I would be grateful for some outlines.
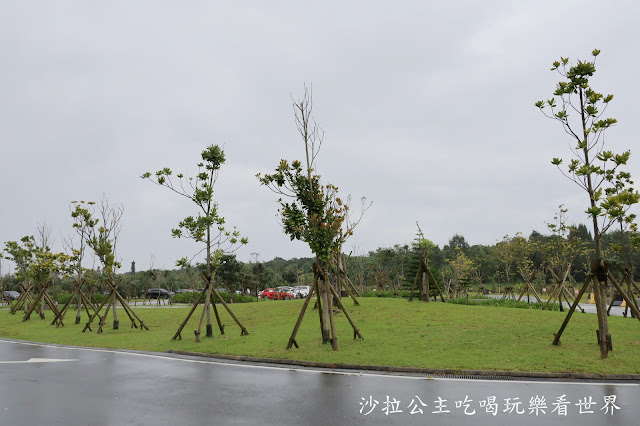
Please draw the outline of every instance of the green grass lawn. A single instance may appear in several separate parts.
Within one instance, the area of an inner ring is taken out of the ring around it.
[[[75,312],[69,312],[64,327],[49,326],[53,316],[48,310],[44,321],[34,314],[28,322],[22,323],[22,314],[11,315],[7,310],[0,311],[0,336],[33,341],[108,348],[134,349],[160,352],[171,350],[366,365],[400,366],[439,369],[459,369],[546,372],[571,372],[605,374],[640,374],[640,322],[636,319],[609,316],[614,351],[602,361],[596,339],[597,320],[595,315],[576,313],[564,333],[561,346],[552,346],[553,335],[562,323],[565,313],[522,309],[458,305],[433,302],[427,303],[403,299],[361,298],[361,306],[346,303],[365,339],[354,341],[351,327],[343,313],[335,316],[340,351],[334,353],[329,345],[321,344],[318,310],[308,310],[297,337],[300,349],[284,350],[302,305],[302,300],[236,304],[230,306],[251,333],[247,336],[240,336],[240,330],[222,306],[218,304],[227,332],[221,337],[214,320],[214,338],[201,338],[202,343],[195,343],[193,333],[199,319],[198,311],[183,331],[183,341],[170,341],[189,308],[137,308],[137,312],[149,327],[150,331],[133,330],[123,310],[119,310],[120,330],[111,330],[111,316],[102,335],[96,334],[97,322],[92,325],[94,332],[81,332],[87,317],[80,325],[74,325]]]

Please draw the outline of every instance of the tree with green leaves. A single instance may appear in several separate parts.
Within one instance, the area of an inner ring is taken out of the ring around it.
[[[69,257],[62,253],[52,253],[50,246],[50,229],[44,225],[38,228],[38,241],[32,236],[25,236],[19,242],[11,241],[5,243],[6,257],[16,263],[18,279],[22,282],[21,287],[22,293],[12,308],[10,313],[15,314],[19,308],[24,308],[23,322],[29,320],[33,311],[37,308],[41,319],[44,319],[44,305],[47,304],[57,316],[58,311],[52,299],[47,295],[47,290],[56,276],[67,272]]]
[[[447,259],[448,269],[449,287],[452,292],[452,297],[457,298],[467,295],[470,284],[474,276],[475,269],[476,269],[473,261],[467,257],[461,247],[457,246],[454,249],[454,255],[452,259]]]
[[[515,263],[516,247],[513,243],[513,238],[508,235],[505,235],[502,240],[497,243],[496,244],[493,252],[501,266],[497,275],[501,275],[505,282],[505,292],[507,288],[512,289],[511,282],[511,276],[514,272]],[[499,292],[501,292],[499,285]]]
[[[630,157],[630,151],[617,154],[605,148],[605,132],[617,123],[617,119],[603,116],[614,96],[610,94],[605,96],[592,88],[590,82],[596,70],[595,62],[600,50],[592,50],[592,59],[570,64],[569,58],[561,58],[553,63],[551,70],[559,73],[562,79],[557,85],[552,97],[546,101],[539,101],[535,104],[543,114],[559,123],[565,132],[572,140],[570,161],[566,168],[562,168],[563,160],[555,157],[551,163],[556,165],[563,175],[575,183],[586,192],[589,200],[589,206],[586,212],[591,220],[593,232],[595,256],[593,260],[591,270],[599,322],[598,339],[602,358],[606,358],[611,345],[605,309],[607,292],[608,268],[604,260],[601,242],[602,235],[617,221],[627,220],[629,208],[639,202],[639,193],[632,187],[631,174],[623,169]],[[559,339],[565,324],[555,338],[554,344],[559,344]],[[573,305],[564,323],[567,323],[574,309]]]
[[[63,253],[55,253],[51,251],[51,246],[53,242],[51,238],[51,228],[44,224],[38,226],[37,233],[37,242],[34,248],[34,260],[31,265],[31,269],[32,279],[36,286],[37,294],[33,306],[25,314],[23,321],[28,320],[34,308],[39,304],[39,315],[41,319],[45,318],[44,311],[45,303],[49,306],[52,312],[57,315],[59,312],[55,303],[48,294],[47,290],[58,277],[59,274],[67,275],[69,272],[69,256]]]
[[[416,221],[417,231],[416,237],[412,243],[412,247],[411,252],[414,256],[412,264],[416,271],[409,295],[408,300],[410,303],[413,299],[414,290],[418,289],[418,299],[426,302],[430,301],[432,289],[429,284],[433,284],[437,290],[442,302],[446,302],[443,293],[429,265],[430,259],[430,252],[438,247],[425,237],[423,232]]]
[[[542,252],[544,261],[543,267],[552,277],[555,282],[554,290],[549,294],[549,299],[545,305],[545,308],[552,307],[557,300],[561,312],[563,309],[562,300],[564,299],[570,306],[574,300],[574,296],[566,287],[566,283],[571,280],[571,271],[576,267],[576,260],[582,256],[590,256],[590,245],[581,238],[578,238],[576,232],[571,232],[571,227],[567,225],[567,221],[566,214],[568,210],[564,205],[560,205],[554,217],[553,221],[547,223],[547,227],[551,231],[552,235],[547,241],[539,246],[540,251]],[[584,312],[577,301],[579,309]]]
[[[113,330],[119,329],[119,323],[116,307],[119,302],[130,320],[133,327],[138,328],[137,320],[140,324],[140,329],[148,330],[148,328],[136,313],[131,308],[121,294],[119,290],[122,278],[116,279],[116,270],[122,266],[117,257],[117,245],[124,209],[123,205],[110,204],[104,196],[98,205],[92,201],[71,202],[74,206],[71,214],[73,221],[73,227],[81,238],[92,251],[102,266],[103,280],[107,287],[109,294],[96,309],[89,319],[82,331],[91,330],[91,324],[95,318],[99,316],[98,334],[102,333],[105,322],[110,310],[113,317]],[[100,313],[106,304],[104,314],[100,317]],[[83,275],[85,271],[81,269]]]
[[[89,237],[87,230],[87,226],[83,226],[83,223],[86,219],[86,225],[96,226],[97,222],[85,216],[90,213],[88,209],[96,204],[93,202],[82,202],[72,201],[70,209],[73,222],[72,226],[74,230],[75,234],[70,236],[63,241],[70,260],[70,272],[73,276],[73,291],[70,297],[51,324],[57,327],[63,325],[64,316],[71,305],[75,300],[76,310],[75,325],[80,324],[82,310],[85,310],[90,319],[97,312],[97,308],[91,300],[91,296],[86,294],[82,287],[89,283],[88,276],[92,276],[95,271],[90,271],[82,265],[87,249],[87,240]],[[95,315],[102,321],[102,317],[99,314]],[[117,312],[113,317],[117,320]]]
[[[21,295],[11,309],[11,314],[15,314],[20,307],[24,307],[25,311],[28,309],[28,303],[32,300],[31,293],[30,268],[34,258],[35,240],[33,236],[24,236],[19,242],[15,241],[11,241],[5,242],[5,248],[3,256],[14,262],[16,269],[15,275],[20,284]]]
[[[634,291],[640,293],[640,290],[633,279],[634,273],[634,265],[632,261],[632,256],[637,256],[640,251],[640,235],[638,232],[637,224],[627,220],[619,220],[619,229],[611,234],[611,240],[609,243],[609,250],[612,261],[622,272],[622,277],[620,281],[627,286],[627,294],[637,310],[639,307]],[[607,310],[608,315],[617,298],[620,294],[617,290],[615,295],[612,299]],[[623,316],[627,317],[630,306],[626,304]],[[628,215],[634,218],[636,215]]]
[[[200,296],[195,301],[187,317],[180,326],[173,339],[181,338],[181,332],[204,296],[205,302],[198,328],[194,333],[198,343],[204,318],[206,315],[206,337],[213,337],[210,308],[213,308],[221,334],[224,334],[224,328],[216,307],[216,300],[222,303],[242,331],[242,336],[249,333],[214,287],[215,274],[220,266],[224,256],[232,253],[242,246],[248,244],[248,239],[240,236],[239,232],[235,227],[231,230],[227,229],[225,218],[219,215],[218,204],[214,199],[214,189],[221,166],[225,163],[224,151],[217,145],[211,145],[201,152],[201,161],[198,165],[198,173],[192,178],[180,173],[174,177],[172,170],[166,167],[157,171],[154,176],[148,171],[140,177],[167,188],[194,203],[198,209],[198,215],[185,217],[171,232],[174,238],[188,238],[205,246],[190,259],[184,257],[177,261],[177,266],[185,268],[199,255],[204,252],[206,268],[203,277],[206,284]]]
[[[541,298],[532,283],[537,272],[533,259],[538,249],[539,245],[532,239],[527,240],[519,231],[511,238],[510,243],[513,247],[513,253],[515,269],[524,282],[519,294],[517,301],[521,300],[525,293],[527,294],[527,302],[530,303],[530,294],[532,293],[539,304],[543,304]]]
[[[317,169],[316,159],[322,145],[324,134],[313,118],[312,112],[313,108],[312,93],[306,87],[302,98],[293,102],[294,111],[297,127],[305,148],[305,162],[281,160],[274,173],[257,176],[261,184],[267,187],[280,196],[278,202],[280,206],[278,211],[284,232],[293,240],[299,240],[308,244],[316,259],[314,267],[314,285],[306,299],[287,347],[298,346],[295,337],[314,289],[317,289],[319,311],[323,343],[331,343],[333,349],[338,350],[337,337],[335,332],[332,303],[334,298],[351,323],[355,333],[361,337],[360,333],[340,300],[339,296],[329,281],[330,262],[335,254],[341,252],[342,245],[351,234],[362,216],[356,222],[351,220],[349,214],[349,199],[344,202],[338,195],[338,187],[329,183],[322,184]],[[363,198],[363,214],[365,209]]]

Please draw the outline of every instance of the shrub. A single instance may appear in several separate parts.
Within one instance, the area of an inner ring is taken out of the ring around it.
[[[194,299],[198,296],[199,292],[191,292],[187,293],[183,293],[177,294],[173,296],[173,301],[176,303],[193,303]],[[242,303],[253,302],[254,300],[250,295],[242,294],[234,294],[233,299],[233,303]],[[225,302],[228,303],[230,302],[230,294],[227,292],[219,292],[220,295]],[[204,295],[201,302],[202,304],[204,301]]]
[[[92,297],[92,303],[97,304],[99,304],[103,302],[106,296],[102,294],[94,294]]]
[[[71,293],[58,293],[56,296],[56,300],[58,304],[65,305],[70,299],[72,295]]]
[[[545,306],[534,302],[530,304],[524,301],[517,302],[517,300],[500,298],[472,299],[467,300],[464,298],[458,298],[454,299],[448,299],[446,302],[456,304],[461,304],[497,307],[517,308],[524,309],[532,309],[541,310]],[[559,311],[559,305],[555,302],[551,307],[552,310]]]
[[[189,292],[185,293],[179,293],[174,295],[172,300],[176,303],[192,303],[193,299],[197,296],[197,292]]]
[[[255,300],[253,297],[247,294],[237,294],[233,296],[234,303],[245,303],[254,302]]]

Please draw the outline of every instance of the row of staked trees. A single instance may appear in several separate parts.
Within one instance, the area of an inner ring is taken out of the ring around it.
[[[523,263],[530,263],[532,269],[541,272],[536,277],[535,283],[539,289],[554,282],[549,273],[544,273],[545,266],[554,260],[550,257],[563,243],[573,250],[573,266],[569,277],[572,282],[584,282],[589,271],[591,234],[584,224],[566,226],[565,235],[559,235],[549,229],[544,233],[534,230],[526,237],[521,234],[506,236],[493,245],[469,244],[463,235],[456,234],[442,247],[432,243],[429,252],[430,266],[445,288],[454,291],[457,277],[471,281],[471,291],[481,285],[488,290],[498,293],[507,285],[517,286],[524,282],[520,272]],[[235,254],[223,255],[215,281],[216,287],[226,289],[233,293],[237,291],[255,293],[266,288],[279,286],[311,285],[313,280],[313,258],[301,258],[285,259],[278,257],[264,262],[254,254],[253,259],[247,262],[237,259]],[[415,274],[417,252],[413,243],[378,248],[365,254],[348,256],[347,267],[350,276],[359,290],[398,291],[409,288]],[[128,298],[141,297],[148,288],[164,288],[171,291],[201,288],[201,275],[206,265],[198,263],[186,268],[168,270],[154,268],[151,260],[147,268],[140,270],[135,262],[129,270],[118,274],[123,277],[120,287],[122,294]],[[626,252],[632,233],[615,229],[603,234],[602,245],[611,265],[622,266],[628,257],[634,267],[635,279],[640,278],[640,252],[634,248]],[[100,294],[108,289],[104,283],[105,276],[100,268],[89,268],[85,279],[94,294]],[[51,288],[51,294],[70,293],[73,289],[72,278],[58,274]],[[2,280],[6,290],[20,290],[21,271],[17,269],[11,274],[6,269]]]
[[[333,303],[337,303],[354,328],[354,335],[362,337],[336,292],[343,286],[357,304],[355,297],[350,293],[347,267],[357,286],[374,283],[376,290],[399,289],[416,272],[436,269],[443,288],[450,294],[464,294],[474,283],[481,288],[491,279],[505,285],[506,291],[519,279],[528,285],[537,274],[546,283],[549,275],[562,287],[567,276],[584,283],[554,341],[556,345],[582,294],[590,288],[594,295],[598,316],[597,337],[603,359],[612,348],[606,313],[607,299],[612,288],[632,306],[637,249],[640,244],[634,215],[629,211],[640,199],[626,166],[631,154],[628,150],[618,154],[606,148],[604,134],[617,123],[617,119],[603,116],[614,95],[603,95],[590,87],[599,50],[593,50],[591,59],[571,64],[568,57],[555,61],[551,69],[562,77],[549,100],[536,102],[535,106],[547,117],[559,123],[570,141],[570,161],[566,165],[560,157],[551,162],[587,195],[586,212],[590,228],[567,226],[562,205],[549,227],[552,235],[506,236],[492,247],[469,246],[462,236],[455,235],[441,251],[422,236],[413,244],[378,250],[367,257],[345,257],[342,249],[362,216],[354,220],[350,213],[350,198],[340,198],[337,185],[322,181],[316,162],[324,136],[312,115],[312,94],[306,89],[302,99],[293,102],[296,122],[304,147],[303,161],[282,160],[273,172],[258,175],[259,183],[277,193],[282,229],[291,239],[306,242],[314,255],[311,284],[316,294],[323,343],[329,343],[337,350]],[[234,281],[243,270],[230,255],[248,240],[226,225],[213,196],[219,168],[226,161],[222,149],[214,144],[204,150],[195,176],[175,175],[166,167],[153,174],[146,172],[141,177],[166,188],[198,205],[198,214],[183,219],[171,233],[173,237],[191,239],[202,244],[202,249],[192,257],[180,259],[176,264],[187,271],[196,257],[204,253],[202,272],[204,307],[196,334],[196,342],[206,315],[207,336],[211,336],[211,308],[215,314],[222,335],[224,331],[215,304],[221,302],[242,330],[243,335],[248,333],[215,288],[216,279]],[[53,277],[73,271],[76,290],[88,279],[81,263],[84,244],[92,249],[106,278],[111,300],[106,309],[113,305],[114,328],[117,328],[116,299],[127,306],[117,290],[123,280],[114,274],[118,264],[115,255],[118,225],[122,211],[108,206],[102,209],[102,225],[91,206],[80,203],[73,210],[74,226],[80,238],[80,246],[71,245],[71,255],[52,254],[46,241],[35,242],[32,236],[4,244],[7,257],[16,263],[21,287],[28,295],[34,285],[39,295],[29,303],[42,309],[45,301],[55,310],[46,294]],[[310,271],[304,268],[281,271],[281,278],[298,282]],[[312,295],[311,291],[306,299],[288,345],[299,346],[294,338]],[[200,302],[197,297],[192,309],[174,337],[179,338],[182,329]],[[266,269],[257,262],[253,267],[258,277],[267,276]],[[225,262],[230,275],[225,278],[222,273]],[[429,269],[425,265],[424,253],[429,253]],[[262,283],[259,277],[253,284],[255,291]],[[363,198],[362,214],[368,208]],[[632,307],[636,317],[640,317],[637,307]],[[627,291],[618,283],[628,283]]]

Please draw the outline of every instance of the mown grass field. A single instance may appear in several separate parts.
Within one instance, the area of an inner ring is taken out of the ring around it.
[[[96,335],[97,321],[93,325],[93,332],[81,332],[87,317],[80,325],[74,325],[75,312],[69,312],[64,327],[49,326],[53,316],[48,310],[44,321],[34,314],[30,320],[22,324],[22,314],[10,315],[8,310],[0,310],[0,336],[33,341],[96,347],[157,351],[178,350],[222,354],[366,365],[400,366],[442,369],[548,372],[571,372],[605,374],[640,374],[640,322],[635,318],[609,317],[614,349],[607,360],[602,360],[596,341],[597,318],[594,314],[575,313],[563,337],[561,346],[553,346],[551,342],[565,315],[560,312],[478,306],[468,306],[434,302],[408,302],[404,299],[362,298],[360,307],[347,302],[349,310],[364,336],[364,340],[353,340],[353,332],[343,313],[335,316],[340,351],[334,353],[329,345],[321,344],[318,311],[309,309],[298,334],[299,349],[284,350],[302,305],[302,300],[233,304],[232,308],[247,328],[250,336],[240,336],[240,330],[222,306],[218,305],[227,333],[221,337],[214,318],[214,338],[201,337],[202,343],[195,343],[193,333],[199,319],[198,311],[183,331],[183,340],[171,341],[173,335],[186,315],[189,308],[136,308],[137,312],[149,327],[150,331],[131,330],[129,321],[123,310],[119,310],[120,330],[111,330],[111,316],[107,321],[104,333]]]

